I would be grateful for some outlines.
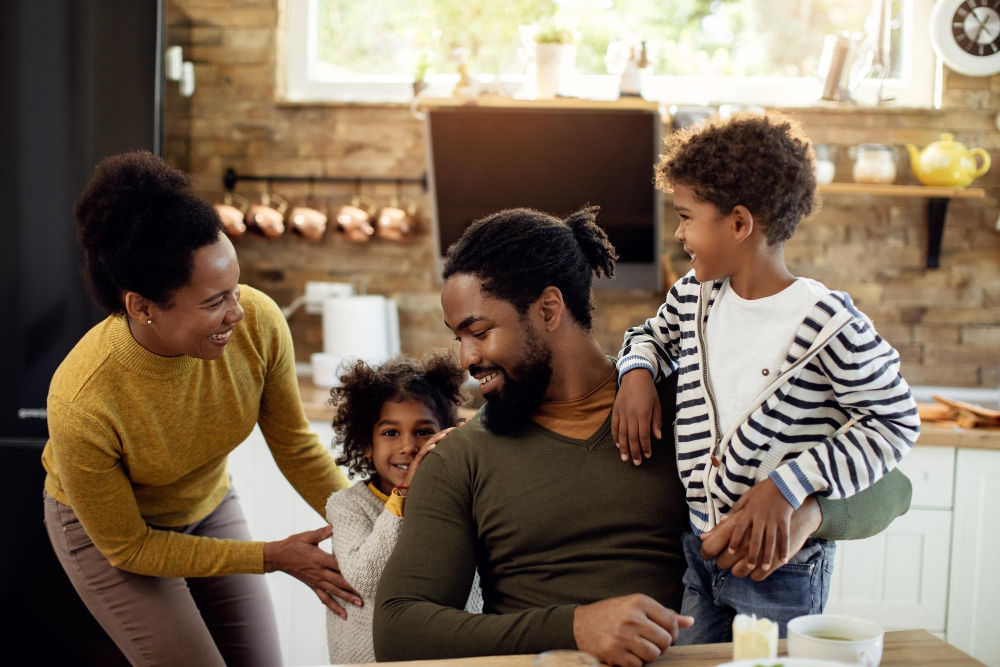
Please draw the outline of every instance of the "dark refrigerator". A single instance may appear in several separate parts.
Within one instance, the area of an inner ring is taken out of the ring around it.
[[[0,300],[4,321],[0,333],[0,503],[7,516],[0,545],[0,598],[4,611],[5,661],[16,656],[37,664],[63,663],[67,657],[82,665],[128,664],[79,600],[53,554],[43,526],[41,497],[44,472],[39,458],[47,436],[45,413],[47,389],[54,370],[83,334],[103,317],[86,295],[79,272],[83,257],[75,239],[73,204],[100,158],[138,148],[161,154],[163,19],[163,0],[1,0],[0,5],[0,201],[3,205],[0,227]]]

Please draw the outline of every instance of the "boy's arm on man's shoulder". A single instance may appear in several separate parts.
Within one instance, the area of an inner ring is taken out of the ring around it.
[[[912,484],[906,475],[897,468],[888,473],[872,486],[848,498],[834,500],[817,496],[823,515],[822,523],[814,536],[832,540],[849,540],[864,539],[881,533],[896,519],[909,511],[912,494]]]
[[[692,274],[684,277],[671,287],[664,302],[655,316],[646,320],[644,324],[629,329],[625,334],[623,345],[619,353],[617,365],[619,374],[619,383],[624,374],[633,370],[645,368],[652,374],[654,381],[665,375],[671,374],[678,366],[679,354],[681,310],[690,297]]]
[[[383,661],[441,659],[489,655],[536,653],[551,649],[576,649],[572,619],[577,605],[554,606],[507,614],[475,614],[464,611],[477,568],[477,532],[472,513],[471,482],[454,477],[447,463],[438,453],[431,453],[421,462],[406,500],[406,515],[398,542],[384,569],[378,587],[373,631],[376,660]]]

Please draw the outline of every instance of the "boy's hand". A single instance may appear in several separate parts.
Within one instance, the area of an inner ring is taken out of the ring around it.
[[[701,557],[706,560],[715,559],[718,567],[730,571],[733,576],[739,578],[749,577],[754,581],[763,581],[784,565],[781,561],[769,561],[757,560],[755,567],[751,568],[748,561],[749,536],[745,534],[740,550],[735,554],[730,554],[727,550],[738,513],[730,512],[724,521],[711,530],[701,535],[702,542]],[[790,543],[789,556],[799,552],[807,541],[821,526],[823,519],[822,511],[815,496],[809,496],[798,509],[793,512],[790,523]]]
[[[658,439],[662,437],[661,418],[661,407],[651,373],[641,368],[624,374],[613,408],[611,427],[616,446],[619,450],[623,461],[628,460],[630,453],[633,462],[636,466],[640,465],[643,453],[647,459],[651,457],[651,435]]]
[[[746,533],[750,531],[750,541],[747,553],[748,566],[754,568],[759,563],[763,563],[763,569],[769,570],[774,559],[776,547],[778,557],[781,563],[787,563],[789,556],[790,519],[794,510],[771,479],[767,479],[752,488],[739,499],[730,512],[733,517],[732,535],[729,542],[728,552],[733,555],[740,547]]]

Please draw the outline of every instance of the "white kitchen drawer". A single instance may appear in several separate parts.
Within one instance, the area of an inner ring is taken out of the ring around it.
[[[896,520],[883,533],[864,540],[838,542],[826,613],[851,615],[869,619],[887,630],[924,629],[934,632],[943,632],[945,627],[948,593],[948,578],[952,513],[944,510],[912,510]]]
[[[948,447],[932,447],[916,446],[899,462],[899,468],[911,480],[913,491],[911,509],[950,509],[953,504],[953,497],[956,449]]]

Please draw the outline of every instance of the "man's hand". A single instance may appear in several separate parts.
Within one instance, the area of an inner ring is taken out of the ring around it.
[[[661,407],[651,373],[642,368],[626,373],[623,377],[614,405],[612,415],[611,433],[624,461],[628,460],[630,453],[633,462],[636,466],[640,465],[643,453],[647,459],[651,457],[651,435],[658,439],[662,437],[661,416]]]
[[[573,630],[578,649],[594,655],[603,663],[625,667],[639,667],[660,657],[676,639],[680,628],[690,627],[695,621],[692,617],[680,615],[664,607],[648,596],[635,594],[577,607],[574,614]]]
[[[741,578],[750,576],[752,580],[759,582],[764,580],[783,565],[779,560],[772,560],[768,569],[763,569],[768,563],[758,562],[755,567],[750,567],[748,558],[749,537],[745,536],[740,549],[734,554],[730,554],[728,550],[734,526],[733,520],[737,518],[736,512],[731,511],[727,519],[710,531],[702,535],[702,557],[708,560],[715,558],[719,568],[729,570],[734,577]],[[823,519],[821,507],[815,496],[809,496],[798,509],[792,513],[789,530],[789,556],[794,555],[803,547],[807,539],[819,529]]]

